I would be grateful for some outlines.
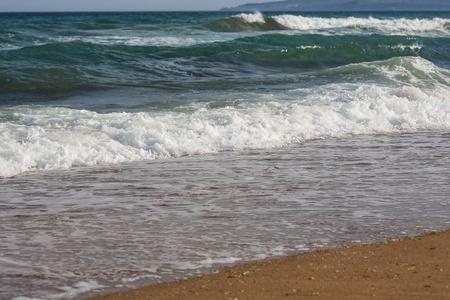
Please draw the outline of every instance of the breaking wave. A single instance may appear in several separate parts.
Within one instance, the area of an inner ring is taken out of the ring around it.
[[[214,31],[223,32],[241,32],[264,31],[286,30],[289,27],[284,26],[272,18],[265,17],[262,13],[248,14],[243,13],[229,18],[214,21],[207,25],[207,29],[208,28]]]
[[[189,108],[184,111],[160,112],[150,111],[110,113],[101,114],[91,111],[57,107],[31,106],[19,106],[0,109],[0,167],[0,176],[5,177],[31,171],[68,168],[93,165],[211,153],[222,151],[280,147],[292,143],[302,142],[312,139],[363,134],[390,133],[408,130],[450,128],[450,92],[448,88],[448,71],[443,70],[420,58],[401,58],[380,62],[358,64],[325,71],[317,76],[345,76],[351,73],[358,73],[357,78],[369,71],[392,81],[403,80],[403,84],[385,86],[364,84],[353,90],[345,91],[344,86],[335,83],[317,87],[305,96],[298,92],[297,101],[286,101],[275,95],[255,94],[250,96],[253,100],[237,106],[214,106],[209,103],[191,103]],[[405,84],[405,79],[408,75],[410,84]],[[433,90],[427,89],[428,84],[434,86]],[[321,102],[314,98],[321,96]]]
[[[395,18],[397,19],[368,17],[369,18],[351,17],[334,18],[316,17],[311,17],[289,14],[270,16],[265,16],[260,12],[252,14],[241,14],[228,18],[215,21],[210,24],[209,28],[214,31],[233,32],[261,31],[284,30],[298,30],[319,33],[341,34],[360,33],[374,34],[372,33],[395,35],[428,35],[449,36],[450,19],[440,18]]]

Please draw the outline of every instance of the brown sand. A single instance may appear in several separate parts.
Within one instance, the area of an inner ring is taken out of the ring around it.
[[[450,230],[418,237],[403,239],[386,243],[320,251],[271,261],[247,264],[225,269],[220,273],[178,282],[155,285],[136,290],[91,298],[91,300],[156,299],[239,299],[315,299],[450,299]]]

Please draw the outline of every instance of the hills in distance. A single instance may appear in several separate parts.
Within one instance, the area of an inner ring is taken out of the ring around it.
[[[229,8],[224,8],[220,11],[307,11],[450,11],[450,0],[352,0],[323,0],[319,1],[315,0],[289,0],[285,1],[281,1],[262,3],[251,3]]]

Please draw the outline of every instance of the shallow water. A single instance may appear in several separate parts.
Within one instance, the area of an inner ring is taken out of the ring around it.
[[[0,177],[8,177],[32,171],[67,169],[79,166],[88,166],[231,151],[275,148],[319,138],[342,137],[358,134],[389,134],[395,132],[450,128],[450,14],[445,12],[337,13],[267,13],[241,14],[222,12],[132,12],[126,13],[46,13],[0,14]]]
[[[449,227],[450,54],[450,14],[445,12],[365,13],[293,13],[243,14],[211,12],[184,12],[176,13],[60,13],[0,14],[0,299],[69,299],[208,273],[230,264],[271,258],[329,247],[375,242]]]
[[[229,264],[259,260],[337,246],[369,243],[436,230],[448,229],[450,222],[450,171],[448,167],[450,154],[450,131],[444,130],[319,140],[277,149],[222,153],[173,159],[126,163],[113,166],[85,167],[62,171],[51,171],[19,175],[1,180],[0,240],[1,292],[3,299],[20,296],[45,299],[82,298],[89,295],[194,276],[212,271]]]

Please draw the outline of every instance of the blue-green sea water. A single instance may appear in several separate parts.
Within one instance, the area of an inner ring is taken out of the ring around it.
[[[199,275],[227,264],[263,259],[346,244],[365,243],[449,227],[450,87],[450,12],[330,13],[254,13],[248,14],[217,12],[132,12],[120,13],[2,13],[0,17],[0,299],[66,299]]]
[[[370,14],[348,15],[344,14],[294,15],[290,14],[160,13],[58,13],[52,14],[2,14],[0,20],[0,131],[0,176],[6,177],[32,171],[73,167],[231,150],[278,147],[308,139],[366,133],[390,132],[404,129],[443,128],[448,127],[448,97],[450,58],[450,22],[446,13]],[[416,114],[426,114],[427,120],[419,119]],[[355,110],[353,116],[345,110]]]

